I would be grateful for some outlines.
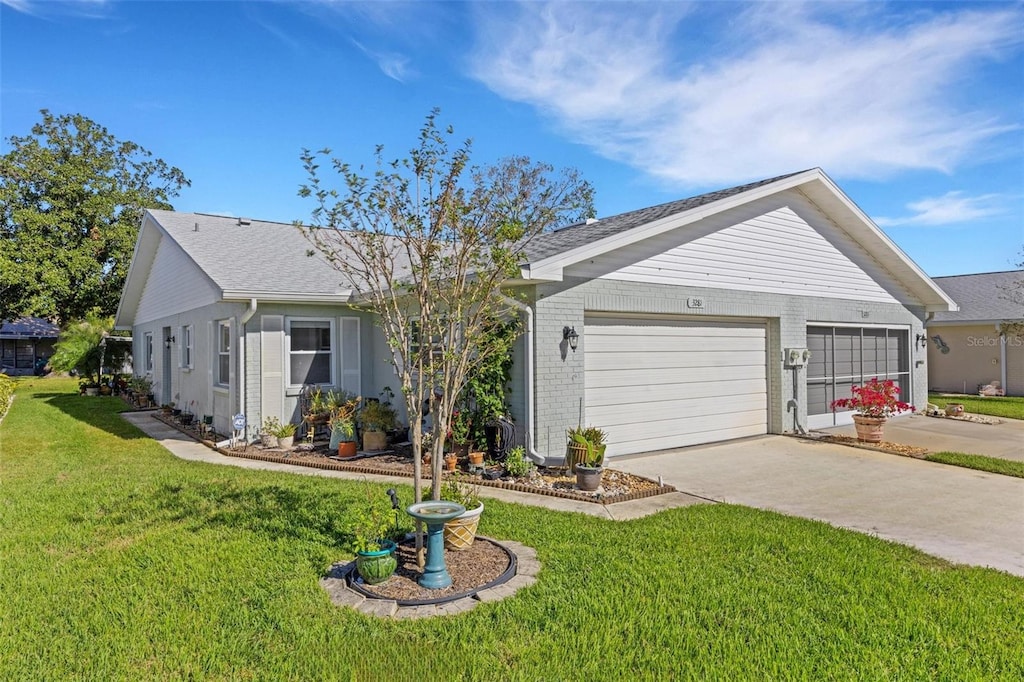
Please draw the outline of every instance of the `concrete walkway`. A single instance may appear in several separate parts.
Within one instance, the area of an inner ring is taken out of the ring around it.
[[[910,545],[953,562],[992,567],[1024,577],[1024,479],[1009,477],[827,443],[780,436],[768,436],[615,460],[615,468],[650,477],[664,476],[665,482],[697,496],[815,519]],[[955,426],[990,428],[980,425],[959,423]]]
[[[154,418],[149,412],[126,412],[121,415],[180,459],[251,469],[259,469],[304,475],[411,485],[411,478],[317,469],[303,466],[260,461],[226,456],[207,447],[175,429]],[[665,509],[705,503],[709,501],[679,492],[609,505],[604,505],[481,486],[480,497],[570,512],[576,512],[616,520],[624,520],[646,516]]]
[[[982,455],[1011,460],[1024,461],[1024,421],[1010,419],[989,417],[1002,420],[1000,424],[982,424],[952,419],[930,417],[922,415],[910,415],[891,419],[885,424],[884,440],[891,442],[927,448],[931,452],[948,451]],[[855,427],[850,425],[820,430],[826,433],[856,436]]]

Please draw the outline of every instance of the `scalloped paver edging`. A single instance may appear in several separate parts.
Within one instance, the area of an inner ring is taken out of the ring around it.
[[[514,595],[518,590],[536,583],[541,566],[536,557],[536,549],[514,541],[503,541],[502,545],[516,556],[517,566],[516,574],[506,582],[478,592],[473,595],[438,604],[399,606],[395,600],[369,597],[354,591],[348,587],[346,577],[355,567],[355,561],[334,563],[325,577],[320,580],[320,585],[327,593],[332,603],[337,606],[352,608],[366,615],[397,620],[417,619],[453,615],[468,612],[480,604],[500,601]]]
[[[341,462],[325,458],[326,461],[303,459],[296,459],[286,456],[256,452],[240,452],[219,448],[207,441],[200,441],[214,449],[221,454],[231,457],[329,470],[407,478],[412,478],[411,474],[398,470],[359,464],[355,462]],[[662,484],[655,488],[624,494],[606,497],[596,497],[568,491],[540,488],[524,484],[504,481],[474,480],[472,484],[483,486],[602,505],[609,505],[676,492],[676,487],[666,484]],[[420,479],[430,480],[429,472],[424,472]]]

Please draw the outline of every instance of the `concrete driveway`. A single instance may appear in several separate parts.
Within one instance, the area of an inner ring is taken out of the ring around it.
[[[613,467],[653,478],[660,476],[683,492],[718,501],[740,504],[823,521],[906,544],[953,562],[992,567],[1024,577],[1024,480],[833,444],[780,436],[766,436],[745,440],[614,460]]]
[[[1002,421],[998,424],[983,424],[951,419],[939,418],[922,415],[909,415],[891,419],[885,424],[884,440],[891,442],[923,447],[932,452],[946,451],[961,452],[1015,460],[1024,461],[1024,421],[990,417]],[[824,433],[856,436],[855,427],[851,425],[822,429]]]

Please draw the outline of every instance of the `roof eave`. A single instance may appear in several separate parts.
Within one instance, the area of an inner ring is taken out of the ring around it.
[[[346,304],[352,303],[353,290],[342,290],[334,294],[299,292],[261,291],[253,291],[234,290],[223,292],[222,298],[226,301],[239,301],[247,303],[254,298],[262,302],[300,302]]]

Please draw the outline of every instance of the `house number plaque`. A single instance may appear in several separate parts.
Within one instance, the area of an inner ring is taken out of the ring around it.
[[[690,308],[700,309],[704,308],[704,298],[699,298],[692,297],[687,299],[687,307]]]

